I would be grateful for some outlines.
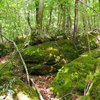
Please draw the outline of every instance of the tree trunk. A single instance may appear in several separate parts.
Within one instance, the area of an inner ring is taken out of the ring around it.
[[[67,18],[66,31],[68,32],[65,32],[69,34],[68,35],[70,35],[71,37],[72,31],[72,21],[70,13],[71,12],[70,7],[69,5],[67,8],[68,15],[67,13]],[[66,35],[67,35],[67,34],[66,34]]]
[[[73,40],[74,44],[76,41],[76,35],[78,31],[78,1],[80,0],[75,0],[75,11],[74,24],[74,29]]]
[[[39,0],[39,4],[38,15],[38,23],[37,21],[38,27],[38,33],[42,39],[43,37],[44,39],[44,35],[42,29],[42,25],[43,13],[44,4],[44,0]]]

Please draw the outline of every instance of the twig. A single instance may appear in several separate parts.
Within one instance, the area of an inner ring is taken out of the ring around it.
[[[44,99],[41,94],[34,82],[35,81],[31,78],[30,80],[34,86],[36,90],[39,95],[40,100],[44,100]]]

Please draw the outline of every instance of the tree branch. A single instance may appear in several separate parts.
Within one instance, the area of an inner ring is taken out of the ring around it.
[[[88,7],[99,15],[100,15],[100,12],[99,14],[96,10],[84,3],[80,0],[78,1],[80,2],[86,6]]]
[[[32,81],[32,86],[33,84],[36,90],[39,95],[40,100],[44,100],[44,99],[41,94],[36,85],[35,84],[33,79],[30,79],[31,83]]]

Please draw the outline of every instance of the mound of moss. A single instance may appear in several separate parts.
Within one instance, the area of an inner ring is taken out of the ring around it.
[[[30,46],[26,48],[21,50],[21,53],[26,63],[30,73],[41,74],[46,74],[50,72],[57,72],[62,66],[64,64],[71,61],[72,60],[78,57],[78,53],[74,45],[71,41],[67,40],[62,40],[58,41],[53,41],[45,43],[39,44],[40,45]]]
[[[51,91],[53,91],[54,95],[62,99],[63,100],[67,100],[65,99],[72,100],[73,97],[74,99],[74,96],[79,95],[83,95],[84,93],[84,89],[86,88],[87,84],[86,82],[88,81],[92,81],[93,77],[94,77],[93,75],[95,71],[95,67],[96,59],[92,58],[94,57],[90,57],[86,56],[88,57],[80,57],[74,60],[68,64],[66,64],[61,68],[57,74],[57,75],[53,81],[51,85]]]
[[[39,100],[38,94],[36,92],[33,88],[29,87],[28,87],[18,78],[12,77],[2,76],[4,77],[0,77],[0,96],[4,97],[3,96],[6,98],[9,96],[10,97],[11,97],[13,98],[8,100],[17,100],[18,99],[19,100],[19,95],[18,97],[19,94],[24,95],[24,97],[30,98],[28,100]],[[23,98],[24,99],[26,100],[27,99]]]

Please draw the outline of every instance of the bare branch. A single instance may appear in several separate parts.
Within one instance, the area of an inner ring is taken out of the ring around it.
[[[99,15],[100,15],[100,13],[96,11],[96,10],[84,3],[80,0],[79,0],[81,3],[88,7]]]
[[[39,95],[40,100],[44,100],[44,99],[41,94],[36,85],[35,84],[33,79],[30,79],[30,80],[34,86],[36,90]]]

